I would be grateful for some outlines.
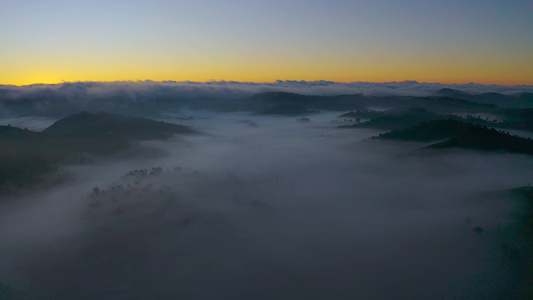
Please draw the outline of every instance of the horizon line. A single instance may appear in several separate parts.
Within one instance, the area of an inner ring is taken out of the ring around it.
[[[359,83],[382,84],[394,83],[397,84],[425,84],[448,85],[472,85],[495,86],[500,86],[517,87],[522,86],[529,87],[533,87],[533,84],[512,84],[490,83],[467,82],[463,83],[426,82],[424,81],[420,82],[416,80],[390,81],[336,81],[320,79],[318,80],[294,80],[286,79],[282,80],[280,79],[273,81],[248,81],[226,80],[208,80],[204,81],[184,80],[160,80],[160,81],[148,79],[142,80],[124,80],[102,81],[88,80],[66,81],[64,80],[60,82],[49,83],[43,82],[37,82],[29,84],[6,84],[0,83],[0,86],[27,87],[42,85],[59,85],[77,83],[102,83],[106,84],[119,83],[191,83],[206,84],[215,83],[222,84],[226,83],[233,84],[271,84],[294,83],[315,83],[320,82],[332,84],[355,84]]]

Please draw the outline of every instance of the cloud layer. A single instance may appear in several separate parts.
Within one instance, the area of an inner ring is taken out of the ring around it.
[[[270,83],[232,82],[221,81],[213,82],[176,82],[172,81],[158,82],[151,81],[125,82],[70,82],[59,84],[40,84],[24,86],[0,86],[0,114],[4,116],[35,115],[61,117],[84,110],[95,111],[101,110],[129,114],[148,114],[152,111],[155,115],[158,109],[165,109],[181,102],[203,99],[218,99],[222,100],[245,98],[261,92],[289,92],[308,95],[331,95],[360,94],[376,96],[428,96],[435,95],[441,88],[452,88],[469,93],[476,94],[487,92],[495,92],[507,94],[515,94],[525,92],[533,92],[533,86],[511,86],[472,84],[458,84],[420,83],[413,81],[378,83],[362,82],[342,83],[327,81],[279,81]]]

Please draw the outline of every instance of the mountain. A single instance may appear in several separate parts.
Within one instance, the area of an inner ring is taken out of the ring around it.
[[[522,104],[526,104],[533,103],[533,93],[529,93],[525,92],[527,93],[521,93],[517,95],[517,96],[519,100]]]
[[[467,98],[471,96],[471,95],[465,92],[449,88],[443,88],[436,92],[440,95],[457,98],[461,99],[462,98]]]
[[[280,111],[284,110],[297,112],[296,107],[300,107],[301,112],[302,108],[310,111],[323,110],[336,111],[354,109],[360,109],[365,108],[365,104],[368,100],[366,96],[360,94],[350,95],[328,96],[305,95],[283,92],[268,92],[266,93],[262,93],[243,99],[239,100],[240,105],[239,107],[243,110],[251,110],[260,113],[264,113],[265,111],[274,110]]]
[[[33,132],[28,130],[10,126],[11,125],[5,126],[0,125],[0,141],[3,140],[20,140],[31,139],[38,136],[39,134],[40,133]]]
[[[533,93],[522,93],[511,95],[507,95],[499,93],[492,92],[488,92],[480,94],[471,94],[457,90],[447,88],[443,88],[436,93],[440,96],[450,97],[484,104],[495,105],[499,107],[510,108],[533,108]]]
[[[78,160],[84,160],[85,154],[103,156],[118,153],[134,147],[133,141],[140,140],[167,139],[175,134],[191,134],[197,132],[188,127],[144,118],[136,118],[118,115],[103,113],[94,114],[83,112],[63,118],[41,132],[34,132],[9,126],[0,126],[0,195],[14,192],[26,186],[38,183],[42,180],[43,176],[57,170],[56,165],[67,161]]]
[[[496,108],[496,106],[497,105],[478,102],[451,97],[439,97],[435,99],[434,98],[434,103],[446,108],[450,107],[459,108],[472,108],[485,109]]]
[[[427,142],[444,140],[431,145],[425,148],[441,149],[448,148],[457,148],[472,149],[484,151],[500,151],[530,155],[533,155],[533,140],[509,135],[497,130],[471,124],[456,120],[448,119],[446,120],[435,120],[423,123],[407,129],[400,130],[396,130],[380,135],[375,139],[388,140],[415,141]]]
[[[140,140],[161,139],[170,137],[174,134],[185,134],[196,133],[190,127],[144,118],[131,117],[101,112],[94,114],[86,112],[82,112],[59,120],[43,131],[46,135],[61,136],[79,136],[83,137],[108,136],[113,136]]]
[[[51,149],[53,151],[47,151],[47,147],[43,147],[44,138],[43,134],[9,126],[0,126],[0,196],[22,188],[27,184],[39,181],[41,176],[46,173],[50,173],[53,169],[47,153],[60,153],[61,149],[55,152]]]
[[[364,128],[387,129],[392,129],[390,130],[407,128],[418,124],[424,122],[441,119],[461,119],[460,117],[449,115],[441,115],[430,112],[423,108],[413,108],[406,111],[381,113],[381,116],[373,118],[365,122],[340,126],[336,128]]]
[[[495,111],[495,115],[496,114],[502,117],[504,121],[511,122],[533,122],[533,110],[532,108],[528,108],[522,109],[514,108],[512,109],[500,109]]]
[[[450,97],[447,96],[443,97],[418,97],[413,99],[412,102],[411,107],[418,107],[427,109],[427,110],[450,113],[465,112],[471,113],[476,112],[488,112],[496,108],[496,105],[477,102],[456,97]]]
[[[499,128],[513,129],[522,130],[533,131],[533,108],[521,108],[523,109],[515,108],[509,109],[499,109],[492,112],[496,115],[500,116],[503,121],[493,125]]]
[[[484,93],[477,95],[473,96],[473,101],[481,103],[492,104],[496,105],[500,107],[509,108],[533,108],[533,93],[523,93],[512,95],[505,95],[497,93]]]

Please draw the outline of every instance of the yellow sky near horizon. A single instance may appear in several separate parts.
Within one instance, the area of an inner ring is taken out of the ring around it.
[[[58,0],[45,3],[34,0],[23,0],[12,3],[0,4],[0,27],[8,30],[0,30],[0,84],[15,85],[85,81],[211,81],[272,82],[278,80],[324,80],[342,82],[384,82],[414,80],[419,82],[500,84],[505,85],[533,85],[533,8],[524,1],[516,0],[500,4],[452,0],[446,3],[431,1],[408,0],[400,4],[382,0],[372,2],[335,0],[331,2],[295,0],[291,2],[274,1],[267,3],[232,0],[223,4],[210,0],[194,3],[158,0],[149,5],[139,1],[96,1],[80,4]]]

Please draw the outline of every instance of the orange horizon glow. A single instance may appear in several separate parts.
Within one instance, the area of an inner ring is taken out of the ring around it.
[[[353,83],[357,82],[376,83],[385,83],[411,81],[415,81],[422,84],[432,84],[455,85],[467,84],[472,83],[476,84],[489,85],[510,86],[533,85],[533,80],[529,81],[489,81],[461,80],[463,81],[443,80],[438,81],[430,80],[419,80],[410,78],[406,79],[372,80],[373,79],[363,80],[333,80],[325,78],[313,78],[309,79],[291,78],[282,78],[259,80],[220,79],[215,79],[211,78],[207,79],[174,79],[170,78],[158,79],[144,78],[146,79],[132,78],[122,79],[98,80],[93,79],[81,80],[67,80],[63,79],[59,80],[56,79],[46,80],[8,82],[0,82],[0,85],[9,86],[15,86],[20,87],[36,85],[55,85],[67,83],[84,82],[99,82],[104,83],[127,82],[162,82],[166,81],[185,82],[196,82],[200,83],[211,82],[231,82],[229,81],[245,83],[274,83],[278,81],[304,81],[308,82],[319,81],[330,81],[338,83]]]
[[[371,60],[362,62],[322,61],[306,62],[293,62],[288,58],[278,61],[258,62],[254,60],[238,62],[234,64],[230,61],[207,61],[204,65],[196,61],[189,63],[178,61],[165,64],[164,60],[149,59],[133,64],[128,64],[124,62],[106,63],[87,62],[81,63],[74,61],[63,63],[40,63],[36,61],[30,66],[13,66],[0,73],[0,84],[4,85],[59,84],[63,82],[81,82],[152,81],[193,81],[197,82],[222,81],[254,82],[259,83],[274,82],[278,80],[311,81],[327,80],[341,83],[360,82],[399,82],[411,80],[423,83],[457,84],[476,83],[488,85],[533,85],[533,72],[527,64],[514,64],[496,63],[489,65],[482,62],[463,66],[462,62],[450,63],[443,62],[419,64],[408,61],[401,63]]]
[[[108,2],[110,9],[104,10],[95,1],[64,5],[36,1],[29,7],[18,1],[5,4],[0,11],[0,25],[7,30],[0,31],[0,85],[55,84],[65,82],[91,81],[100,82],[129,81],[213,81],[272,82],[279,80],[354,82],[400,82],[407,79],[425,83],[463,84],[473,82],[488,85],[533,85],[533,44],[531,8],[521,3],[502,3],[491,5],[482,3],[456,2],[428,3],[425,12],[418,3],[408,1],[400,5],[386,1],[339,1],[337,5],[299,0],[283,5],[268,2],[232,1],[222,4],[216,1],[191,2],[185,7],[178,3],[155,0],[149,4],[142,2],[129,5]]]
[[[187,61],[171,57],[135,59],[121,59],[89,57],[83,60],[67,57],[62,59],[59,54],[43,58],[40,62],[36,59],[26,61],[25,64],[8,62],[0,73],[0,84],[5,85],[57,84],[64,82],[85,82],[146,81],[185,81],[206,82],[210,81],[273,82],[280,80],[313,81],[324,80],[342,83],[357,82],[399,82],[407,80],[429,83],[454,84],[478,83],[488,85],[533,85],[533,72],[529,65],[516,61],[503,59],[498,62],[487,58],[467,63],[464,58],[453,61],[444,59],[440,60],[421,59],[417,61],[413,56],[396,54],[391,57],[365,58],[365,60],[327,59],[317,56],[295,61],[288,57],[268,58],[255,56],[239,61],[232,57],[201,61],[199,56]]]

